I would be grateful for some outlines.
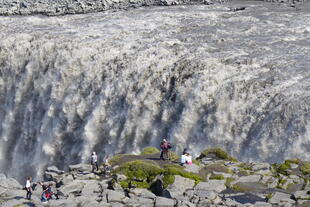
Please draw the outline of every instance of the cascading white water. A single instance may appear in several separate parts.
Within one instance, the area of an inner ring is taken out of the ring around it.
[[[310,46],[309,42],[310,24],[308,11],[298,11],[275,7],[269,4],[251,2],[243,12],[229,12],[228,5],[204,6],[153,7],[124,11],[56,17],[29,16],[23,17],[0,17],[0,28],[0,171],[18,178],[29,175],[41,175],[47,165],[56,165],[61,168],[73,163],[86,162],[94,149],[99,155],[132,152],[138,153],[144,146],[158,146],[158,142],[165,137],[171,141],[178,153],[186,146],[196,154],[207,147],[220,146],[241,160],[257,160],[274,162],[293,157],[309,160],[310,156]]]

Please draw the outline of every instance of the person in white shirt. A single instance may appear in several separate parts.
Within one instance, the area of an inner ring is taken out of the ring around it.
[[[186,164],[186,158],[187,160],[186,154],[182,154],[181,159],[181,165],[184,166],[182,165]]]
[[[27,193],[26,195],[26,199],[31,200],[32,191],[31,187],[31,183],[32,179],[31,177],[28,177],[26,183],[26,187],[25,185]]]
[[[188,165],[192,164],[192,156],[188,153],[184,154],[186,155],[186,164],[190,164]]]
[[[96,167],[97,172],[99,170],[98,163],[98,158],[95,151],[94,153],[93,151],[91,158],[92,171],[93,173]]]

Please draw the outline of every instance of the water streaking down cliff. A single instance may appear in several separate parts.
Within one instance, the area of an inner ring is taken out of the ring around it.
[[[255,160],[275,162],[294,157],[309,161],[310,137],[310,72],[309,68],[310,58],[310,27],[309,2],[305,2],[302,9],[268,3],[254,2],[230,2],[226,4],[138,8],[125,11],[109,11],[98,13],[54,17],[38,16],[9,16],[0,18],[0,170],[10,176],[21,177],[21,168],[26,174],[41,175],[46,166],[55,165],[60,168],[87,160],[92,151],[96,151],[101,158],[106,154],[132,152],[137,153],[145,146],[157,146],[164,136],[171,141],[176,151],[181,152],[185,146],[197,153],[207,146],[221,146],[234,156],[243,161]],[[244,10],[234,12],[234,7],[245,6]]]

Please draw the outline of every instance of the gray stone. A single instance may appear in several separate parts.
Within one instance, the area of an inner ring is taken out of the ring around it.
[[[120,192],[111,190],[107,190],[106,194],[107,198],[107,202],[110,203],[117,202],[122,203],[125,198],[125,196],[123,192]]]
[[[182,201],[178,201],[178,207],[195,207],[197,206],[189,201],[185,200],[180,200]]]
[[[294,193],[294,197],[297,199],[301,199],[301,200],[305,199],[306,200],[310,198],[310,195],[306,192],[308,191],[297,191]]]
[[[199,172],[201,168],[202,167],[200,167],[197,165],[193,163],[194,164],[188,165],[183,165],[185,166],[184,170],[188,172],[196,173],[200,173]]]
[[[172,199],[170,199],[162,197],[157,197],[155,203],[155,207],[174,207],[175,203],[176,202]]]
[[[58,199],[60,200],[51,200],[47,203],[49,203],[49,207],[77,207],[78,205],[79,204],[71,200]]]
[[[254,207],[272,207],[272,204],[264,202],[255,202]]]
[[[262,176],[260,175],[251,175],[247,176],[244,176],[240,177],[236,180],[230,183],[233,185],[237,183],[241,183],[243,182],[250,183],[259,182]]]
[[[58,194],[63,196],[67,197],[71,194],[76,195],[80,195],[85,184],[81,182],[79,182],[75,180],[73,182],[66,185],[62,186],[58,189]]]
[[[81,195],[84,196],[99,196],[97,195],[101,192],[101,188],[98,182],[93,180],[90,180],[86,182],[82,190]]]
[[[156,195],[146,189],[142,188],[134,188],[136,189],[132,189],[129,194],[132,195],[145,198],[155,199],[156,197]]]
[[[185,190],[193,188],[194,184],[195,186],[195,181],[187,178],[182,177],[176,174],[174,183],[168,186],[168,190],[172,193],[173,191],[174,196],[181,195],[185,192]]]
[[[290,198],[291,195],[289,194],[279,192],[275,192],[269,200],[268,202],[272,204],[278,204],[282,202],[283,203],[288,203],[292,204],[296,202],[295,201],[291,199]]]
[[[56,166],[51,166],[47,168],[46,171],[47,172],[52,172],[58,174],[62,174],[65,172],[63,170],[59,170]]]
[[[0,187],[6,188],[9,189],[21,189],[23,188],[21,184],[16,180],[12,178],[4,178],[2,175],[3,179],[0,180]]]
[[[216,199],[217,195],[214,191],[204,190],[197,190],[193,193],[196,195],[201,199],[205,199],[212,200]]]
[[[102,205],[98,204],[100,203],[96,201],[96,197],[88,196],[79,196],[75,198],[74,201],[77,202],[80,207],[98,207]]]
[[[90,172],[92,168],[91,165],[87,164],[77,164],[75,165],[69,165],[69,170],[71,171],[86,172]]]
[[[220,192],[226,189],[225,182],[225,180],[210,180],[206,182],[201,182],[196,185],[194,189],[197,190],[207,190],[211,191]]]
[[[261,170],[269,170],[270,168],[270,164],[268,163],[256,163],[252,165],[252,170],[256,171]]]

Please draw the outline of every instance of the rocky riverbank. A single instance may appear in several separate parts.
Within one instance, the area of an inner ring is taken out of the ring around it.
[[[178,162],[178,156],[174,154],[172,161],[163,161],[158,159],[158,150],[151,148],[147,148],[139,155],[116,155],[110,161],[114,170],[108,175],[104,174],[104,167],[100,166],[99,170],[92,174],[90,164],[69,165],[69,172],[62,171],[53,166],[47,168],[44,176],[46,183],[53,183],[53,191],[59,195],[59,200],[50,200],[46,205],[40,202],[41,187],[37,187],[33,194],[31,201],[25,200],[25,192],[17,181],[4,175],[0,175],[0,206],[6,207],[37,206],[48,206],[52,207],[69,206],[89,207],[102,206],[145,206],[168,207],[219,206],[310,206],[310,163],[301,161],[297,159],[287,160],[281,164],[257,163],[244,163],[237,160],[218,148],[208,149],[202,152],[192,165],[180,166]]]
[[[89,0],[77,0],[73,1],[69,0],[52,0],[54,1],[46,0],[2,0],[0,3],[0,15],[25,15],[40,14],[50,16],[55,16],[69,14],[80,14],[96,12],[107,11],[106,10],[135,8],[145,6],[165,6],[180,5],[197,4],[201,4],[210,5],[216,3],[224,3],[230,0],[162,0],[99,0],[95,1]],[[288,4],[290,6],[294,6],[299,3],[306,1],[307,0],[271,0],[271,2]]]
[[[63,15],[68,14],[80,14],[87,13],[104,11],[114,9],[121,9],[134,8],[144,6],[167,6],[174,5],[197,4],[212,4],[216,2],[222,2],[222,0],[200,0],[196,1],[186,0],[120,0],[122,1],[114,0],[100,0],[96,1],[82,0],[73,1],[69,0],[52,0],[54,1],[46,0],[18,0],[14,1],[10,0],[3,0],[0,4],[0,15],[22,15],[41,14],[51,16]]]

